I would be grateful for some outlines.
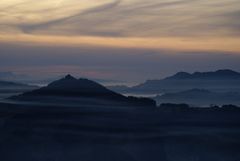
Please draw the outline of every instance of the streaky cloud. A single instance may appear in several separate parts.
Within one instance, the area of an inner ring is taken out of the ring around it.
[[[103,11],[105,11],[109,9],[113,8],[118,5],[121,1],[122,0],[115,0],[115,1],[105,4],[95,7],[88,9],[84,11],[82,11],[73,15],[72,15],[62,18],[50,21],[43,23],[32,25],[19,25],[19,26],[25,34],[26,33],[30,33],[34,31],[35,30],[42,29],[46,28],[46,30],[49,26],[56,25],[57,25],[62,22],[76,18],[80,17],[81,16],[86,14],[97,13]],[[111,33],[110,35],[112,35]]]

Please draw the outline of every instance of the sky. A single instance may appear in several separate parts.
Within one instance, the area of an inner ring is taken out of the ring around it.
[[[43,0],[39,1],[33,0],[0,0],[0,72],[7,71],[38,76],[51,75],[60,75],[68,73],[83,77],[117,80],[122,80],[130,82],[140,82],[147,79],[154,79],[161,78],[179,71],[185,71],[189,72],[214,70],[226,68],[240,71],[240,0],[234,0],[123,0]]]

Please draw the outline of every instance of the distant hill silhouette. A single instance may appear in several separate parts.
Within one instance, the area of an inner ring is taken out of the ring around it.
[[[165,80],[195,80],[193,79],[200,80],[198,79],[205,80],[232,80],[239,79],[240,81],[240,73],[230,70],[226,69],[224,70],[220,70],[213,72],[196,72],[192,74],[185,72],[180,72],[172,76],[165,78]]]
[[[210,90],[210,91],[221,92],[240,91],[240,73],[230,70],[226,69],[224,70],[220,70],[213,72],[196,72],[192,74],[185,72],[180,72],[172,76],[159,80],[148,80],[145,82],[136,86],[127,88],[126,87],[122,88],[119,88],[111,87],[113,90],[124,93],[161,93],[178,92],[191,89],[198,88]]]
[[[24,84],[7,81],[4,81],[0,80],[0,87],[2,88],[17,87],[33,87],[25,84]]]
[[[50,97],[53,98],[64,98],[65,100],[69,98],[70,100],[72,99],[77,100],[75,99],[81,98],[83,101],[85,97],[87,99],[105,100],[120,102],[125,104],[140,105],[144,105],[155,106],[155,101],[150,99],[126,97],[122,95],[112,91],[101,85],[93,81],[86,79],[77,79],[71,76],[72,75],[68,75],[63,78],[59,80],[55,81],[51,83],[47,86],[30,92],[27,92],[17,96],[11,97],[11,99],[29,101],[33,101],[37,100],[46,101],[46,99]]]
[[[218,105],[231,104],[240,105],[240,93],[236,92],[230,92],[222,93],[212,92],[207,90],[201,89],[191,89],[193,90],[189,90],[175,93],[168,93],[154,98],[157,102],[158,104],[165,103],[185,103],[197,106],[208,106],[212,104]]]
[[[25,92],[30,91],[37,88],[37,86],[32,86],[24,84],[7,81],[4,81],[0,80],[0,99],[9,97],[13,95],[19,94]]]
[[[19,82],[20,80],[24,80],[28,77],[26,75],[18,74],[16,74],[12,72],[0,72],[0,80],[4,81]]]

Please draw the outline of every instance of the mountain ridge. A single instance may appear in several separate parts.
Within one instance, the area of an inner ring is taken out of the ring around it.
[[[183,72],[179,72],[172,76],[165,78],[166,79],[240,79],[240,73],[229,69],[223,69],[219,70],[211,72],[195,72],[191,74],[192,73]]]
[[[110,88],[118,92],[125,93],[129,93],[156,94],[161,93],[178,92],[191,89],[198,88],[206,89],[212,91],[222,92],[233,91],[240,91],[240,73],[229,69],[222,69],[220,70],[209,72],[195,72],[191,74],[192,73],[183,72],[179,72],[171,76],[161,79],[148,80],[143,83],[141,83],[132,87],[126,88],[127,87],[122,88],[121,89],[119,85],[118,88],[112,87]]]

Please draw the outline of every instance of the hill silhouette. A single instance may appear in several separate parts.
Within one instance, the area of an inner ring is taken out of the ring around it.
[[[51,83],[47,86],[33,91],[24,93],[20,95],[9,98],[12,99],[16,100],[33,101],[38,100],[43,101],[47,101],[47,99],[51,99],[54,100],[58,98],[65,98],[61,100],[63,100],[67,101],[71,100],[75,100],[76,101],[79,97],[81,100],[88,99],[103,100],[107,101],[116,102],[120,102],[125,104],[142,105],[146,105],[155,106],[155,101],[150,99],[144,98],[126,97],[122,95],[112,91],[101,85],[93,81],[86,79],[80,78],[82,79],[77,79],[70,75],[68,75],[63,78],[59,80],[55,81]]]
[[[185,72],[179,72],[176,74],[172,76],[165,78],[165,80],[192,80],[197,79],[197,80],[201,79],[206,80],[232,80],[239,79],[240,81],[240,73],[238,72],[233,71],[228,69],[223,69],[225,70],[218,70],[214,72],[196,72],[192,74]]]
[[[59,80],[55,81],[51,83],[46,87],[41,88],[24,94],[22,94],[26,96],[29,95],[45,95],[64,96],[68,97],[75,96],[80,96],[89,97],[87,96],[94,97],[108,97],[125,98],[121,95],[111,91],[97,83],[93,81],[86,79],[77,79],[71,76],[72,75],[67,75],[67,76]]]

